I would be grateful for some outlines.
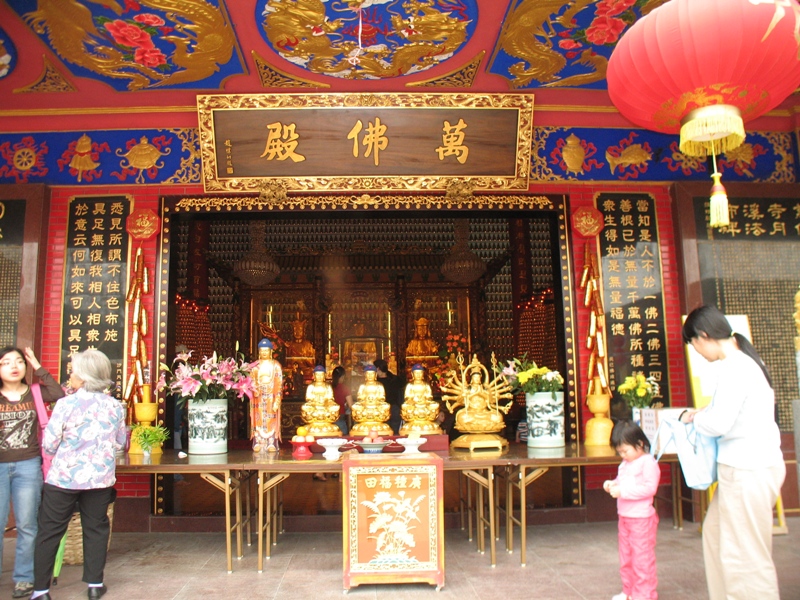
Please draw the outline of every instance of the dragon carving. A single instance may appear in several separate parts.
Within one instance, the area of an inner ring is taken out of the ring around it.
[[[409,0],[401,4],[406,17],[393,14],[390,27],[387,23],[381,31],[387,40],[397,38],[397,43],[374,43],[376,27],[363,21],[364,11],[359,0],[350,0],[345,8],[334,9],[342,13],[343,17],[330,21],[326,15],[325,4],[319,0],[297,0],[291,3],[279,0],[268,0],[264,28],[268,40],[284,58],[296,64],[300,64],[312,72],[356,79],[375,79],[399,76],[433,66],[456,51],[465,41],[468,22],[436,9],[432,0]],[[361,40],[345,39],[345,22],[358,21]]]
[[[547,87],[572,87],[590,84],[605,78],[608,64],[607,58],[589,48],[584,50],[572,64],[591,68],[589,72],[562,78],[559,74],[567,65],[567,58],[553,45],[553,39],[558,37],[555,24],[568,31],[576,27],[575,16],[588,7],[595,5],[595,0],[524,0],[509,12],[499,42],[500,49],[510,56],[521,60],[509,66],[509,73],[513,78],[510,83],[512,88],[523,88],[536,81]],[[649,0],[640,7],[640,12],[643,17],[667,0]]]
[[[139,6],[163,11],[175,34],[162,37],[174,45],[174,50],[167,58],[167,64],[175,69],[166,73],[133,60],[117,47],[107,33],[97,27],[92,12],[85,4],[95,4],[110,10],[122,17],[124,10],[116,0],[38,0],[37,9],[24,15],[25,20],[37,34],[45,35],[51,47],[63,60],[104,77],[127,80],[129,90],[135,90],[194,82],[207,78],[219,70],[219,65],[226,64],[231,58],[235,44],[235,33],[220,9],[202,0],[139,0]]]

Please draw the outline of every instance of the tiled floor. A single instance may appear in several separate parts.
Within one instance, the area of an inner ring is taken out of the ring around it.
[[[107,599],[152,600],[213,598],[238,599],[330,599],[342,597],[342,543],[340,534],[282,534],[262,573],[256,573],[256,546],[246,547],[244,559],[234,561],[234,573],[228,574],[225,568],[225,544],[223,534],[114,534],[106,569]],[[462,530],[446,530],[446,585],[439,593],[428,584],[368,585],[352,588],[347,595],[358,598],[403,600],[407,598],[468,599],[607,600],[620,591],[616,551],[616,526],[615,522],[529,527],[527,567],[519,567],[519,553],[507,554],[499,542],[497,567],[490,568],[488,555],[480,555]],[[687,523],[683,531],[674,530],[669,523],[661,523],[657,550],[660,600],[693,600],[706,598],[700,535],[695,524]],[[774,537],[774,555],[784,600],[800,599],[800,518],[789,518],[789,535]],[[86,598],[81,566],[66,566],[51,594],[54,600]],[[13,561],[14,538],[6,538],[3,556],[6,569],[0,578],[0,598],[10,598],[12,586],[9,569]]]

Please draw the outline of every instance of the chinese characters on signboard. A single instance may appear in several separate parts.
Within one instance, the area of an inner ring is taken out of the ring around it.
[[[668,405],[669,381],[661,259],[654,198],[647,194],[606,193],[598,195],[596,204],[604,219],[604,228],[599,235],[599,247],[603,284],[603,298],[608,344],[609,373],[612,387],[620,385],[627,376],[638,374],[653,378],[660,385],[660,392],[654,399]]]
[[[389,583],[429,581],[440,586],[444,585],[443,497],[442,460],[436,455],[424,453],[413,457],[382,455],[352,456],[345,460],[343,467],[345,491],[344,513],[345,531],[344,589],[366,583]]]
[[[26,201],[19,199],[0,202],[0,346],[15,346],[17,342],[17,336],[19,317],[20,292],[22,272],[23,238],[25,226]]]
[[[95,348],[105,353],[111,361],[116,384],[122,385],[124,361],[125,301],[129,247],[128,235],[125,230],[125,221],[130,212],[130,200],[126,196],[77,197],[70,200],[67,230],[67,243],[64,276],[61,359],[60,381],[68,379],[71,356],[86,349]]]
[[[696,229],[699,239],[703,239],[703,232],[707,233],[704,239],[721,241],[726,240],[746,240],[766,242],[775,241],[800,241],[800,200],[787,198],[772,199],[768,198],[729,198],[730,226],[714,229],[709,226],[709,198],[698,198],[694,200]]]
[[[218,111],[215,115],[216,135],[226,134],[218,142],[218,177],[278,177],[292,174],[328,176],[339,174],[365,175],[388,174],[404,176],[427,173],[442,175],[513,175],[515,171],[515,145],[502,143],[498,134],[504,131],[516,137],[516,111],[499,109],[470,114],[466,110],[416,109],[347,109],[330,111],[325,131],[320,131],[320,123],[314,120],[315,114],[276,110],[276,114],[261,114],[245,111]],[[484,120],[498,129],[492,132]],[[242,121],[251,124],[245,129],[241,126]]]
[[[200,96],[198,102],[206,190],[257,189],[263,178],[280,178],[289,190],[336,189],[339,181],[342,190],[371,189],[429,189],[447,178],[468,178],[479,189],[526,189],[529,175],[533,101],[521,95],[452,95],[356,94],[345,97],[336,95],[228,96]]]

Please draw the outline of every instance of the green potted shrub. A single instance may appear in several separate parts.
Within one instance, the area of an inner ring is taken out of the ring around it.
[[[170,431],[161,425],[154,426],[148,425],[136,424],[131,430],[131,443],[132,445],[130,453],[135,453],[135,447],[138,446],[144,454],[149,454],[154,450],[159,453],[162,444],[170,437]]]

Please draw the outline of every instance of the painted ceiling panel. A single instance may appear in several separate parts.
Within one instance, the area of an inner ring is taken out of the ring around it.
[[[425,71],[452,58],[473,35],[478,18],[477,0],[437,0],[433,1],[383,0],[299,0],[293,3],[282,0],[258,0],[256,7],[256,19],[260,22],[262,36],[271,49],[284,59],[315,74],[350,79],[378,79],[398,77]]]
[[[509,6],[488,71],[508,78],[511,87],[517,89],[548,87],[578,87],[590,89],[606,89],[606,71],[609,58],[621,35],[638,19],[667,0],[513,0]]]
[[[74,75],[102,81],[119,91],[133,91],[149,89],[220,89],[227,77],[247,72],[223,1],[215,0],[8,0],[8,4],[63,62]]]

